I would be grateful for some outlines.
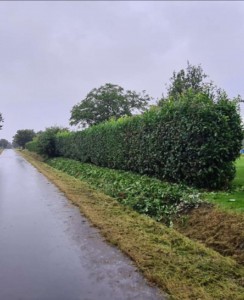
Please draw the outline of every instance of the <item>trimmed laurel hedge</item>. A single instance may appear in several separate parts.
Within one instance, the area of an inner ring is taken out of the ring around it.
[[[38,140],[35,136],[35,138],[33,140],[27,143],[26,142],[25,148],[30,151],[34,152],[38,152],[36,153],[40,152],[38,150],[38,143],[39,145]]]
[[[57,133],[56,138],[56,151],[58,155],[105,167],[132,171],[152,176],[174,182],[181,182],[198,187],[213,188],[226,187],[234,177],[235,173],[234,162],[239,155],[243,135],[240,117],[237,112],[235,103],[225,100],[214,103],[204,94],[193,95],[187,94],[178,102],[166,102],[161,108],[156,107],[141,115],[113,120],[89,128],[83,131],[70,133]]]

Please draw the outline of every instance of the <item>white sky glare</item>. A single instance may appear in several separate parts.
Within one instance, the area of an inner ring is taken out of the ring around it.
[[[10,142],[18,129],[32,129],[38,131],[54,125],[68,127],[71,108],[83,99],[91,89],[110,82],[138,92],[146,90],[149,95],[155,98],[160,98],[173,72],[186,67],[188,61],[195,65],[201,64],[204,71],[217,86],[225,89],[231,98],[239,94],[244,98],[244,2],[182,1],[177,2],[169,1],[157,2],[147,1],[96,1],[37,1],[0,1],[0,110],[4,119],[3,128],[0,132],[0,138],[7,138]]]

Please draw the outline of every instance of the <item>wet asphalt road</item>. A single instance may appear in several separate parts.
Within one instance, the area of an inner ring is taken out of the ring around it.
[[[69,203],[62,193],[41,174],[20,156],[12,150],[5,150],[0,157],[0,300],[96,300],[121,300],[132,299],[149,300],[164,299],[155,288],[150,287],[136,270],[128,258],[121,254],[119,250],[105,243],[95,228],[91,226],[87,220],[81,216],[78,209]]]

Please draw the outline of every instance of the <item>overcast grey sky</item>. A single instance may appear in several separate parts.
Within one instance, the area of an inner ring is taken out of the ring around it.
[[[131,89],[139,92],[145,89],[155,99],[161,96],[173,72],[186,67],[187,60],[196,65],[201,64],[203,69],[218,86],[226,90],[230,97],[240,94],[244,98],[244,2],[182,1],[177,2],[127,1],[121,2],[105,1],[92,2],[77,1],[9,2],[0,1],[0,111],[4,118],[4,126],[0,133],[0,137],[12,141],[12,137],[18,129],[27,129],[42,130],[53,125],[68,126],[71,108],[86,96],[91,89],[109,82],[120,85],[126,89]]]

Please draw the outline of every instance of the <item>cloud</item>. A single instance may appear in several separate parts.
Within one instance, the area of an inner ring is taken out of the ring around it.
[[[244,88],[242,83],[244,64],[242,57],[244,46],[242,39],[244,32],[244,4],[240,2],[157,2],[138,1],[130,2],[94,2],[76,1],[12,2],[0,2],[0,105],[0,110],[5,118],[4,129],[0,132],[0,136],[10,139],[18,129],[29,128],[39,130],[55,124],[67,126],[71,108],[82,99],[93,88],[108,82],[118,84],[127,89],[133,89],[139,92],[144,89],[155,98],[160,97],[173,72],[186,67],[187,60],[194,64],[201,63],[204,70],[214,82],[225,89],[232,96],[239,94],[244,95]]]

